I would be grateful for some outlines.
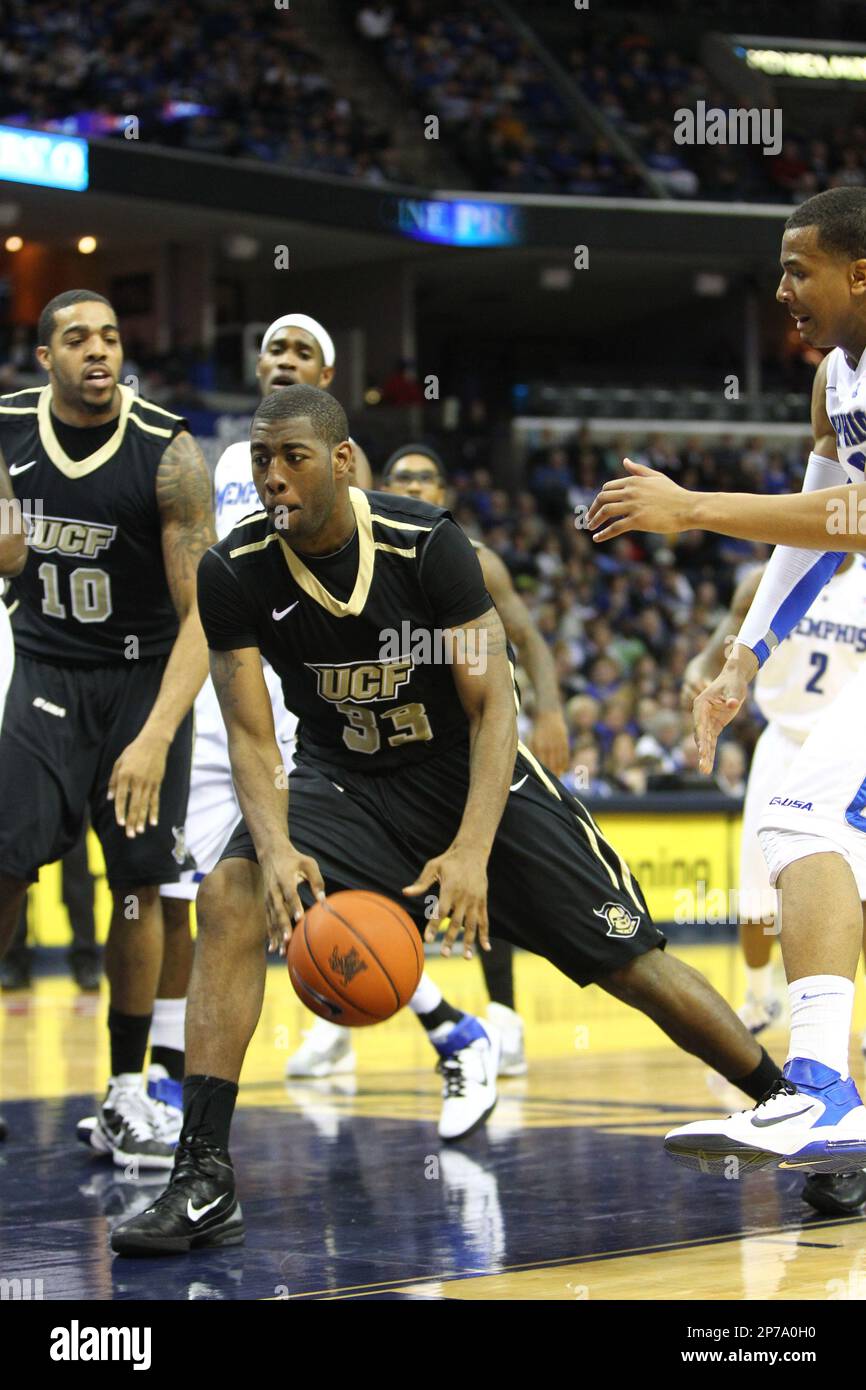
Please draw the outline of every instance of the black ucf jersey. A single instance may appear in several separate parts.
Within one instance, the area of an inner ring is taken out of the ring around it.
[[[167,654],[176,638],[178,622],[167,584],[161,545],[161,525],[156,499],[156,474],[162,456],[172,439],[187,426],[185,420],[137,397],[129,387],[119,386],[122,402],[116,429],[90,456],[75,461],[63,448],[52,423],[50,385],[0,396],[0,443],[13,488],[28,519],[28,558],[22,574],[14,579],[6,601],[12,613],[16,650],[29,656],[54,663],[94,666]]]
[[[357,529],[352,539],[336,556],[300,558],[261,511],[245,519],[203,557],[199,572],[199,609],[211,649],[226,650],[255,646],[280,675],[286,706],[299,717],[298,757],[329,767],[381,772],[468,744],[468,722],[454,684],[452,665],[459,660],[484,671],[486,631],[471,630],[465,647],[457,647],[448,629],[470,622],[492,607],[472,546],[446,510],[412,499],[349,488]]]

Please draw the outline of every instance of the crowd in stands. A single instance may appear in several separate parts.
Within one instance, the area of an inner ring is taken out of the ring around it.
[[[453,149],[471,173],[473,183],[481,189],[514,192],[605,193],[638,196],[648,191],[636,170],[613,151],[609,143],[590,128],[578,129],[573,111],[558,92],[531,44],[517,33],[493,5],[452,2],[432,11],[426,0],[395,0],[391,3],[366,3],[358,7],[357,28],[362,37],[379,51],[386,69],[407,101],[420,112],[436,114]]]
[[[363,182],[413,181],[394,149],[390,133],[360,110],[352,92],[338,85],[304,30],[303,16],[269,0],[209,0],[203,7],[181,0],[171,10],[171,24],[146,0],[133,0],[121,7],[99,0],[84,7],[48,0],[36,11],[23,0],[5,0],[0,45],[0,121],[129,139],[128,117],[137,118],[136,138],[198,153],[258,160],[289,169],[349,177]],[[588,120],[581,121],[531,41],[486,0],[449,0],[436,8],[426,0],[356,0],[354,13],[357,38],[376,54],[407,104],[421,116],[436,114],[450,149],[481,190],[648,197],[651,190],[635,162]],[[717,90],[692,48],[657,40],[650,15],[646,31],[615,9],[575,31],[587,36],[566,51],[550,50],[612,132],[621,135],[671,196],[798,201],[828,187],[866,184],[866,113],[842,120],[829,104],[826,128],[803,128],[785,91],[783,148],[770,158],[754,147],[682,145],[675,142],[675,113],[704,100],[709,107],[736,104],[734,93]]]
[[[357,110],[347,91],[337,91],[325,72],[322,60],[287,7],[277,10],[272,0],[209,0],[203,7],[181,0],[166,13],[144,0],[117,6],[110,0],[93,0],[85,7],[47,0],[36,10],[24,0],[5,0],[0,51],[0,119],[34,126],[63,128],[80,133],[130,138],[123,118],[133,115],[138,119],[137,138],[199,153],[257,159],[288,168],[349,177],[373,183],[404,178],[387,131],[377,129]]]
[[[726,437],[714,443],[695,438],[679,445],[660,435],[638,445],[624,438],[600,446],[585,429],[568,445],[548,443],[529,457],[523,490],[513,496],[498,488],[488,468],[454,473],[454,515],[470,534],[485,541],[501,556],[554,654],[571,738],[571,771],[565,780],[579,796],[605,798],[671,788],[713,790],[713,781],[698,774],[690,711],[680,706],[684,670],[723,618],[738,580],[769,556],[769,547],[693,531],[670,539],[638,533],[597,547],[575,521],[608,478],[620,474],[624,454],[662,469],[687,487],[772,492],[799,490],[807,440],[784,450],[769,447],[758,437],[742,445]],[[731,796],[741,796],[754,745],[764,723],[753,703],[722,737],[715,770],[715,785]],[[531,694],[527,693],[525,720],[531,715]]]

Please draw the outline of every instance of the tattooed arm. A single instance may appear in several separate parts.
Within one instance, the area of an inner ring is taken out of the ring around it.
[[[196,603],[196,573],[201,556],[215,541],[211,480],[203,456],[191,435],[184,430],[171,441],[160,461],[156,479],[156,497],[161,520],[162,547],[167,583],[181,624],[164,672],[158,695],[143,728],[115,762],[109,785],[108,799],[115,801],[116,822],[126,827],[129,838],[144,831],[145,823],[158,824],[160,789],[170,746],[207,674],[206,645]]]
[[[447,955],[461,928],[464,933],[464,955],[471,958],[476,932],[483,949],[489,949],[486,866],[507,799],[518,747],[515,694],[508,659],[505,632],[495,607],[475,620],[452,630],[454,642],[453,679],[469,723],[469,786],[463,814],[455,839],[445,852],[428,861],[415,883],[407,891],[411,895],[421,894],[434,880],[439,880],[439,922],[428,928],[427,939],[432,940],[440,926],[450,919],[443,943],[443,954]]]
[[[20,505],[16,499],[2,453],[0,453],[0,541],[0,577],[13,577],[23,570],[27,556],[24,528]]]

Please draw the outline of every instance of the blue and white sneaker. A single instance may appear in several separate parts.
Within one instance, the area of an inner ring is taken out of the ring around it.
[[[440,1042],[431,1040],[441,1056],[436,1068],[443,1077],[442,1108],[438,1129],[439,1137],[446,1141],[456,1141],[466,1137],[484,1123],[495,1107],[497,1100],[497,1078],[500,1050],[500,1038],[497,1028],[467,1013]]]
[[[783,1068],[784,1080],[778,1080],[754,1109],[734,1113],[728,1117],[694,1122],[671,1131],[665,1138],[665,1149],[671,1157],[690,1168],[730,1176],[732,1159],[744,1170],[768,1167],[803,1169],[819,1173],[849,1171],[866,1165],[866,1112],[853,1079],[843,1080],[839,1073],[811,1059],[793,1058]]]

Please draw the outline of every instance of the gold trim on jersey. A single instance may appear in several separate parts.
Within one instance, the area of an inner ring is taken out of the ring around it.
[[[407,530],[430,531],[433,529],[433,525],[427,525],[419,523],[409,523],[391,519],[376,513],[371,512],[370,517],[371,521],[375,521],[387,526],[399,529]]]
[[[233,549],[229,552],[229,558],[234,558],[240,555],[257,551],[262,550],[275,540],[282,540],[278,533],[274,531],[265,536],[262,540],[244,545],[240,547]]]
[[[264,510],[244,517],[238,520],[234,525],[232,529],[266,519],[268,515]]]
[[[374,549],[377,551],[382,551],[395,554],[405,558],[414,558],[416,555],[416,547],[414,546],[410,549],[399,547],[382,542],[374,541]]]
[[[34,403],[30,406],[14,406],[0,405],[0,414],[37,414],[39,394],[43,388],[39,387],[22,388],[18,392],[6,393],[5,399],[12,399],[26,395],[34,397]]]
[[[38,420],[40,441],[50,460],[65,477],[79,479],[92,473],[115,455],[122,445],[131,406],[136,399],[134,392],[126,385],[117,385],[121,396],[121,407],[116,430],[103,446],[85,459],[78,461],[71,459],[64,451],[57,438],[52,425],[50,407],[53,389],[49,385],[41,389],[38,402]]]
[[[168,438],[172,437],[173,429],[148,424],[134,413],[130,412],[128,418],[129,422],[134,423],[141,429],[149,433]]]
[[[308,568],[298,554],[280,537],[281,549],[291,574],[298,587],[333,616],[356,616],[362,612],[367,600],[374,570],[375,549],[369,500],[363,491],[354,487],[349,487],[349,496],[356,518],[359,542],[359,557],[358,570],[353,591],[347,601],[338,600],[328,591]]]
[[[179,423],[183,420],[183,417],[160,406],[153,402],[144,400],[140,397],[136,397],[135,403],[143,409],[150,410],[166,416]]]

